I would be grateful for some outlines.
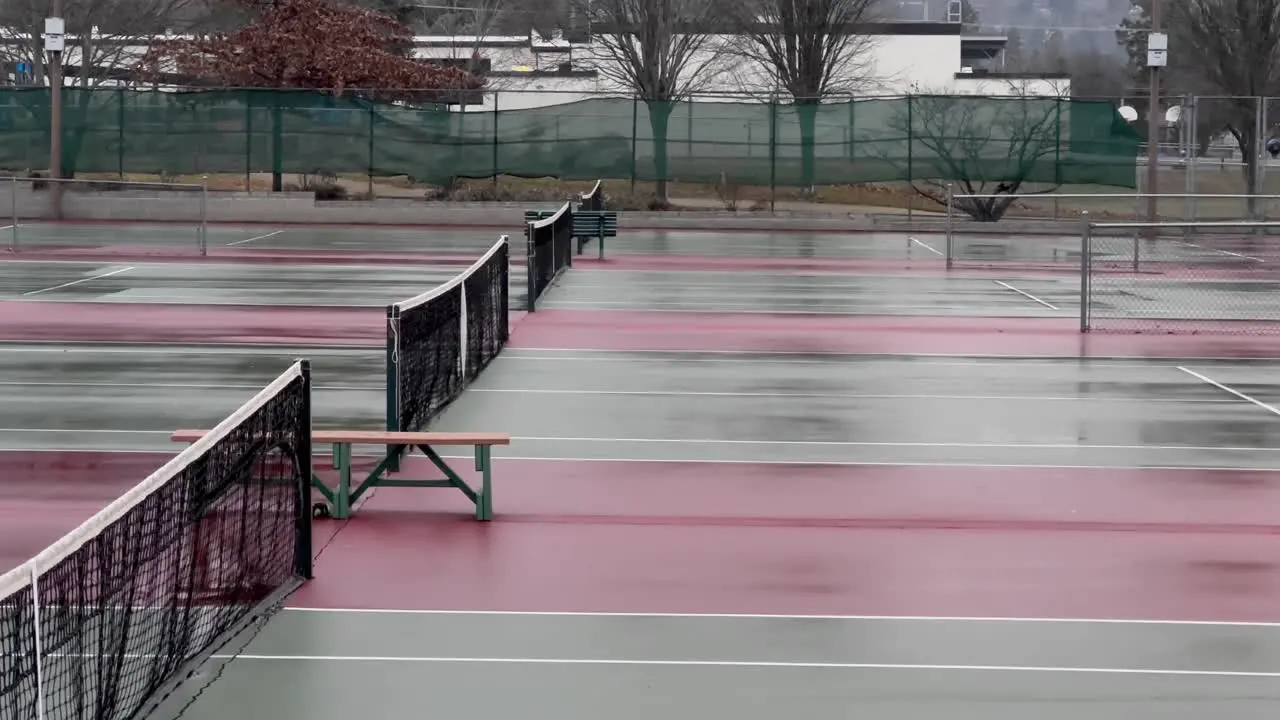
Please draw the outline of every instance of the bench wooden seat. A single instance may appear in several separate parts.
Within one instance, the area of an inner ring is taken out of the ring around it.
[[[595,238],[599,241],[598,251],[598,259],[604,259],[604,239],[608,237],[616,237],[618,229],[617,211],[595,211],[574,209],[572,235],[577,239],[577,254],[581,254],[587,242]],[[525,222],[532,222],[551,217],[555,212],[530,210],[524,213]]]
[[[313,430],[312,443],[332,445],[332,467],[338,471],[338,484],[333,489],[312,470],[312,485],[329,503],[316,503],[312,513],[319,517],[330,516],[340,519],[349,518],[353,506],[365,492],[375,487],[453,487],[463,492],[476,506],[476,519],[483,521],[492,520],[491,448],[510,444],[510,436],[505,433],[405,432],[378,430]],[[469,446],[474,448],[475,470],[481,474],[481,486],[478,491],[472,488],[432,447]],[[399,454],[418,449],[445,477],[438,479],[404,479],[387,477],[393,468],[398,467]],[[387,453],[371,472],[352,490],[352,448],[356,445],[386,446]],[[208,430],[183,429],[171,433],[172,442],[192,443],[204,436]]]

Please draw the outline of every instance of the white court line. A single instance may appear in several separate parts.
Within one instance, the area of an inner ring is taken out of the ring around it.
[[[58,387],[107,388],[137,388],[223,390],[259,390],[271,381],[267,379],[261,384],[142,383],[102,382],[76,382],[0,381],[0,387],[28,386],[35,387]],[[372,391],[385,392],[385,385],[314,385],[312,390],[349,391]],[[1145,402],[1151,401],[1144,398],[1133,398]],[[1205,399],[1199,402],[1212,402]]]
[[[1066,361],[1092,364],[1097,361],[1116,360],[1152,362],[1153,361],[1180,362],[1199,361],[1258,362],[1280,359],[1280,355],[1273,357],[1252,356],[1248,358],[1221,356],[1205,356],[1199,357],[1177,356],[1167,357],[1142,355],[1132,356],[1119,355],[1082,357],[1078,355],[1036,355],[997,353],[865,353],[830,351],[812,351],[708,349],[696,350],[576,348],[555,347],[551,348],[528,347],[510,348],[514,352],[539,352],[579,354],[585,357],[568,359],[596,360],[595,356],[612,354],[661,355],[701,355],[739,357],[748,362],[777,362],[769,358],[760,358],[755,356],[815,356],[857,360],[865,358],[965,358],[1034,361]],[[808,360],[803,362],[831,362],[828,360]],[[688,358],[691,362],[699,358]]]
[[[939,256],[944,256],[944,254],[933,247],[914,236],[909,236],[909,241],[914,244],[916,244],[933,253]]]
[[[989,353],[878,353],[734,350],[558,348],[510,347],[494,360],[580,361],[585,362],[708,362],[754,364],[832,365],[838,363],[894,362],[909,359],[915,364],[970,366],[1040,363],[1044,364],[1063,363],[1080,364],[1092,367],[1163,367],[1176,363],[1199,362],[1231,363],[1243,366],[1262,365],[1276,360],[1280,357],[1252,356],[1247,358],[1219,356],[1139,356],[1109,355],[1105,356],[1037,355]],[[327,345],[305,348],[263,344],[192,344],[176,345],[169,342],[120,342],[62,340],[50,342],[0,340],[0,353],[78,353],[224,355],[296,356],[300,354],[324,355],[382,356],[385,350],[379,345]],[[557,354],[544,356],[522,355],[536,352]],[[825,359],[796,359],[796,357],[820,357]]]
[[[1046,301],[1003,281],[993,280],[993,282],[1005,288],[1023,296],[1052,310],[1059,310],[1058,307]]]
[[[28,292],[22,294],[22,297],[27,297],[80,284],[87,282],[101,279],[126,272],[136,269],[133,265],[103,273],[54,286]]]
[[[278,235],[286,231],[282,229],[268,233],[232,242],[226,243],[225,246],[234,246],[249,243],[258,240],[264,239]]]
[[[512,442],[542,442],[707,445],[838,447],[956,448],[963,449],[1032,449],[1188,451],[1199,452],[1280,452],[1280,450],[1254,447],[1119,445],[1103,445],[1072,443],[1019,444],[997,443],[825,441],[668,438],[547,437],[543,436],[511,436]],[[26,434],[33,433],[69,433],[82,435],[101,434],[171,434],[172,430],[139,430],[63,428],[0,428],[0,433]]]
[[[703,620],[813,620],[942,623],[1068,624],[1249,627],[1280,628],[1280,622],[1138,619],[1104,618],[973,616],[911,616],[751,613],[680,613],[656,612],[556,611],[467,610],[425,609],[347,608],[290,607],[281,608],[285,612],[392,615],[433,615],[594,618],[680,619]]]
[[[923,461],[767,460],[715,459],[663,459],[627,457],[580,457],[495,455],[493,459],[529,462],[676,464],[793,466],[818,467],[908,467],[992,469],[1085,470],[1118,471],[1200,472],[1265,473],[1271,478],[1273,473],[1280,472],[1280,467],[1266,467],[1158,465],[1064,464],[943,462]],[[0,453],[81,453],[135,455],[170,455],[175,454],[158,446],[152,449],[80,446],[70,449],[63,447],[7,447],[0,444]],[[440,456],[447,460],[471,461],[474,455],[446,455]],[[353,452],[353,457],[371,459],[383,457],[378,453],[357,452]],[[161,431],[139,431],[148,434],[161,434]]]
[[[794,309],[768,306],[757,303],[727,303],[709,299],[705,302],[697,301],[652,302],[646,301],[549,300],[538,305],[565,307],[617,307],[662,313],[698,313],[719,312],[744,315],[848,316],[869,316],[882,315],[884,310],[936,310],[935,306],[925,304],[909,305],[877,304],[873,308],[841,310]],[[847,298],[853,306],[856,301],[856,296],[851,295]],[[970,317],[965,315],[956,315],[952,317]]]
[[[814,662],[647,659],[445,657],[369,656],[281,655],[267,655],[247,654],[237,655],[215,654],[214,659],[254,661],[414,663],[457,664],[480,664],[638,666],[745,668],[799,669],[936,671],[1068,673],[1222,677],[1280,678],[1280,672],[1267,672],[1126,668],[917,664]]]
[[[807,399],[826,398],[896,400],[973,400],[977,401],[1088,402],[1114,402],[1235,404],[1233,400],[1204,398],[1186,399],[1140,397],[1038,396],[1028,395],[1016,396],[902,394],[817,393],[715,392],[643,390],[626,391],[526,388],[473,388],[466,389],[468,393],[490,394],[578,395],[601,396],[684,397]],[[0,387],[53,387],[160,389],[237,390],[259,389],[261,385],[247,384],[87,382],[29,381],[0,381]],[[384,385],[317,385],[312,388],[318,391],[385,391]]]
[[[1227,255],[1258,262],[1266,262],[1262,259],[1216,248],[1210,248],[1184,241],[1176,241],[1175,239],[1174,243],[1189,247]]]
[[[1238,398],[1253,404],[1275,415],[1280,415],[1280,409],[1256,399],[1244,393],[1212,379],[1204,375],[1180,365],[1177,369],[1230,394]]]

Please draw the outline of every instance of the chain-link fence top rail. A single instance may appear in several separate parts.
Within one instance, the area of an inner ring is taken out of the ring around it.
[[[184,174],[265,172],[406,175],[437,184],[455,177],[526,176],[586,180],[602,177],[714,182],[724,175],[743,184],[800,185],[932,179],[1088,184],[1133,187],[1139,139],[1108,102],[1039,97],[918,96],[806,104],[701,101],[664,103],[618,98],[603,98],[529,109],[464,112],[375,104],[353,97],[301,91],[222,91],[170,92],[111,89],[67,89],[64,96],[64,169],[70,172]],[[0,168],[48,167],[49,90],[37,88],[0,91]]]
[[[1091,222],[1084,231],[1081,246],[1081,331],[1220,333],[1254,335],[1280,334],[1280,222],[1256,221],[1155,222]]]

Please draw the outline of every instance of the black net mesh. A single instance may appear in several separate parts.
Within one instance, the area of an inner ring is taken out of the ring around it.
[[[46,720],[120,720],[144,716],[162,696],[161,692],[230,638],[265,607],[309,575],[310,400],[307,374],[297,366],[271,386],[274,391],[259,408],[256,400],[231,417],[235,425],[215,434],[216,442],[193,457],[175,460],[112,506],[35,559],[2,578],[6,587],[26,583],[4,599],[0,643],[0,715],[9,720],[36,719],[38,661]],[[35,593],[29,583],[32,563],[40,569]]]
[[[549,218],[527,225],[529,266],[528,271],[528,310],[535,311],[537,301],[553,282],[561,271],[571,265],[572,257],[573,214],[570,203],[566,203],[556,214]]]
[[[604,211],[604,194],[602,181],[597,181],[591,191],[582,195],[581,198],[580,209],[587,211]]]
[[[396,427],[402,431],[418,431],[427,426],[504,347],[508,336],[508,298],[509,248],[505,236],[479,261],[465,272],[438,289],[390,308],[389,341],[392,345],[390,374],[394,379],[394,391],[398,393]],[[465,331],[463,327],[464,292],[466,311]]]
[[[468,383],[476,379],[480,373],[502,350],[508,338],[509,266],[509,245],[504,242],[496,253],[463,281],[467,310],[467,326],[465,375]]]

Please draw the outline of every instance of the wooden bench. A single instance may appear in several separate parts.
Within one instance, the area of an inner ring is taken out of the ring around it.
[[[593,239],[598,239],[598,258],[604,260],[604,238],[617,236],[618,224],[617,211],[591,211],[574,209],[573,214],[573,235],[577,240],[576,254],[581,254],[587,242]],[[553,211],[543,211],[529,210],[524,213],[525,222],[535,222],[555,215]]]
[[[318,503],[313,507],[313,515],[320,517],[331,516],[338,519],[349,518],[353,506],[365,492],[375,487],[451,487],[460,490],[476,505],[476,520],[487,521],[492,520],[491,448],[510,444],[510,435],[502,433],[403,432],[351,430],[317,430],[312,433],[313,444],[328,444],[332,446],[332,467],[338,471],[338,485],[332,489],[312,470],[312,485],[330,504]],[[386,477],[401,452],[407,452],[417,448],[445,477],[438,479],[403,479]],[[482,482],[478,492],[462,479],[433,448],[469,446],[474,448],[475,470],[481,474]],[[352,490],[352,448],[356,445],[388,446],[390,450],[366,477]],[[177,430],[170,436],[173,442],[193,443],[205,435],[207,430]]]

